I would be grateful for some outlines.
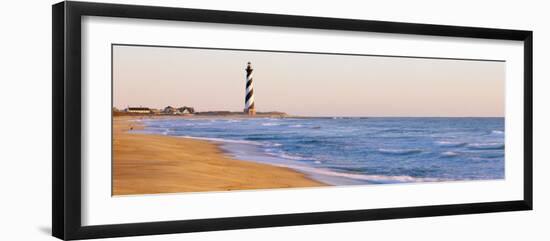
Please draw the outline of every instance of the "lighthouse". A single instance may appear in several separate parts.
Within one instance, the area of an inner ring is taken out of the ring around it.
[[[250,115],[255,115],[256,113],[254,102],[253,78],[253,70],[249,61],[245,70],[246,72],[245,103],[244,113]]]

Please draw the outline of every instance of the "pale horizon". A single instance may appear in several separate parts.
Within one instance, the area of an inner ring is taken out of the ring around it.
[[[268,52],[264,51],[245,51],[114,45],[113,50],[113,107],[120,109],[128,107],[145,107],[161,109],[167,106],[179,107],[186,106],[194,107],[195,111],[224,111],[243,112],[244,104],[246,63],[251,61],[254,71],[254,88],[256,111],[261,112],[279,111],[298,116],[401,117],[504,117],[505,62],[489,61],[341,55]]]

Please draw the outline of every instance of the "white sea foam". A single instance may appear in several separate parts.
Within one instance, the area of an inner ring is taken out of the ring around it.
[[[502,143],[471,143],[473,144],[468,144],[468,147],[471,149],[487,150],[498,149],[504,149],[504,144]]]
[[[450,157],[457,156],[460,154],[455,152],[449,151],[445,152],[443,152],[442,155],[445,156]]]
[[[340,172],[319,168],[297,165],[281,164],[277,164],[278,166],[282,166],[307,173],[335,177],[347,178],[352,179],[359,180],[367,182],[388,183],[398,183],[421,182],[429,182],[444,181],[447,179],[437,178],[424,178],[408,176],[403,175],[399,176],[375,175],[346,173]]]
[[[226,120],[226,123],[239,123],[243,121],[240,120],[228,119],[230,120]]]
[[[304,160],[304,158],[299,156],[286,154],[287,153],[272,153],[274,152],[268,154],[270,154],[274,155],[274,156],[290,160]]]
[[[437,141],[436,143],[441,146],[448,147],[459,147],[467,145],[468,144],[464,142],[448,141]]]
[[[380,148],[382,149],[378,149],[378,152],[386,154],[404,155],[411,154],[421,153],[423,151],[419,149],[388,149]]]
[[[176,136],[176,137],[193,139],[210,141],[226,143],[248,144],[255,145],[262,145],[262,143],[254,141],[241,140],[237,140],[218,138],[211,138],[203,137],[185,136]]]
[[[260,125],[265,126],[278,126],[281,124],[269,122],[267,123],[263,123]]]
[[[279,153],[263,153],[272,156],[265,159],[259,156],[239,156],[246,160],[255,160],[262,163],[267,163],[271,165],[289,168],[314,176],[320,180],[335,185],[342,185],[342,183],[349,183],[344,180],[353,180],[366,183],[366,184],[373,183],[400,183],[423,182],[428,182],[445,181],[451,179],[435,178],[425,178],[402,175],[391,176],[385,175],[374,175],[364,174],[348,173],[330,170],[325,168],[311,166],[298,162],[300,160],[304,160],[303,157],[300,157],[278,152]],[[322,164],[322,162],[316,159],[315,164]],[[234,149],[233,153],[238,153],[240,152]]]

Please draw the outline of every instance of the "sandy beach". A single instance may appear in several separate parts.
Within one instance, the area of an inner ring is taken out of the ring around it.
[[[299,172],[286,168],[246,161],[233,159],[221,150],[215,143],[201,140],[155,135],[128,133],[130,129],[136,130],[142,128],[139,123],[131,120],[141,117],[121,116],[113,119],[113,195],[150,194],[188,192],[217,191],[279,188],[324,186],[325,184],[314,180]]]

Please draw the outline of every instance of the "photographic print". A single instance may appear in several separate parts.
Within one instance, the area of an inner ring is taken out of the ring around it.
[[[505,62],[497,60],[431,58],[408,56],[386,56],[177,47],[114,44],[112,48],[113,146],[113,195],[145,194],[287,188],[488,180],[504,179],[504,96]]]
[[[52,235],[64,240],[225,230],[527,210],[533,210],[532,147],[533,31],[395,22],[183,8],[180,4],[157,6],[113,4],[65,1],[52,6]]]

